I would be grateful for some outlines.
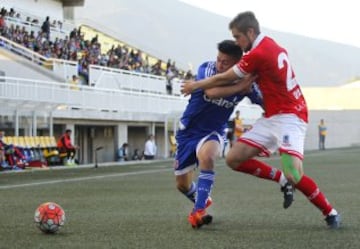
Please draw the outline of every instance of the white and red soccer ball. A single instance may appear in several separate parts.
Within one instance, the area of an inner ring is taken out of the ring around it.
[[[35,211],[34,219],[37,227],[43,232],[46,233],[56,233],[65,222],[65,213],[62,207],[56,203],[52,202],[47,202],[38,206],[38,207]]]

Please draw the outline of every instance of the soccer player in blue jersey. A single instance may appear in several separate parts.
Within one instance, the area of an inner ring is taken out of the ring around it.
[[[182,193],[194,203],[194,207],[188,218],[189,222],[193,228],[198,228],[205,224],[209,224],[212,220],[212,216],[206,213],[205,209],[211,205],[212,201],[210,197],[210,193],[214,183],[215,174],[214,169],[215,160],[220,154],[223,141],[224,129],[229,118],[237,104],[246,96],[254,103],[262,105],[262,95],[254,83],[250,91],[245,94],[241,94],[237,89],[240,84],[229,84],[231,85],[205,90],[198,90],[192,93],[188,104],[180,120],[179,129],[176,135],[177,145],[177,151],[174,166],[177,188]],[[226,71],[238,62],[242,56],[242,51],[240,47],[236,45],[234,41],[228,40],[224,40],[218,44],[218,53],[216,61],[205,62],[199,67],[196,80],[200,80]],[[275,172],[269,166],[268,174],[278,175],[277,182],[281,178],[283,182],[287,180],[281,171]],[[193,173],[197,165],[200,169],[197,184],[193,181]],[[285,201],[290,205],[292,201],[292,195],[289,200],[284,194]],[[250,77],[243,80],[254,81]]]

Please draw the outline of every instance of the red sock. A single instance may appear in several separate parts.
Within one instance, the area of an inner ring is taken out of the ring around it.
[[[281,171],[262,162],[255,159],[250,159],[242,163],[235,169],[233,170],[253,175],[257,177],[274,181],[279,182],[280,178],[282,172]]]
[[[318,207],[325,216],[329,214],[332,209],[331,205],[325,196],[319,189],[317,185],[314,181],[314,180],[309,177],[305,175],[301,178],[301,180],[294,186],[298,189],[317,207]]]

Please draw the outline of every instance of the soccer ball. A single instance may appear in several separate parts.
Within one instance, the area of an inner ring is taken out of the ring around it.
[[[37,227],[43,232],[46,233],[54,233],[58,231],[60,227],[64,225],[65,221],[65,213],[62,207],[59,205],[53,202],[47,202],[40,205],[39,206],[35,211],[34,219]]]

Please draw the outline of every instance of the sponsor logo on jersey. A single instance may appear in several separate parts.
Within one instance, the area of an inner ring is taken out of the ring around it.
[[[235,96],[232,100],[228,100],[223,98],[212,99],[207,96],[205,93],[203,96],[204,101],[217,105],[220,107],[223,107],[228,109],[230,108],[234,108],[240,101],[240,99],[239,98]]]

